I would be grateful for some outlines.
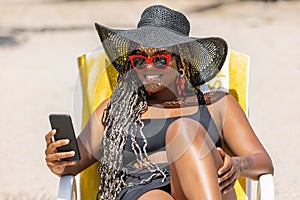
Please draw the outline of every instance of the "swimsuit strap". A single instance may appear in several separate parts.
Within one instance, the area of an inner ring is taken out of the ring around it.
[[[200,122],[204,127],[210,136],[212,140],[217,147],[221,147],[221,142],[219,133],[215,123],[211,116],[211,115],[207,107],[207,105],[203,94],[199,89],[198,93],[197,97],[198,97],[199,110],[200,114]]]

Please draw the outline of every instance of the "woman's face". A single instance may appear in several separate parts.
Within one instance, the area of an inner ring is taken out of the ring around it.
[[[131,64],[133,68],[136,72],[139,78],[143,84],[147,92],[155,93],[167,88],[172,91],[175,91],[176,86],[175,85],[175,80],[178,74],[176,63],[176,58],[171,52],[166,49],[160,48],[151,48],[141,47],[132,54],[129,57]]]

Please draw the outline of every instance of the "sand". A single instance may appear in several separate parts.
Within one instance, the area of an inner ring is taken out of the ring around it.
[[[275,174],[274,178],[276,199],[284,199],[295,200],[300,198],[300,175],[299,171],[300,157],[297,153],[300,136],[300,130],[298,126],[300,119],[300,114],[298,104],[300,100],[299,86],[300,70],[300,38],[300,1],[279,1],[275,3],[256,1],[222,0],[224,1],[192,0],[141,1],[135,0],[120,1],[114,0],[109,1],[33,0],[0,0],[0,89],[1,93],[0,102],[0,132],[1,136],[0,145],[0,199],[17,199],[21,200],[56,199],[59,178],[49,172],[44,161],[44,151],[45,147],[44,136],[50,129],[48,114],[56,112],[69,113],[76,118],[74,90],[78,76],[75,57],[98,48],[99,44],[98,36],[92,26],[95,21],[112,27],[125,28],[134,27],[142,10],[149,5],[157,3],[164,4],[185,12],[192,24],[191,36],[221,36],[227,40],[232,49],[251,55],[250,92],[250,121],[258,136],[272,157],[275,167]]]

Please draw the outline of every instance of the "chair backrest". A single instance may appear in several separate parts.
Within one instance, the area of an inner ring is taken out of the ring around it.
[[[84,127],[89,118],[92,113],[102,101],[110,97],[112,91],[117,79],[118,73],[110,63],[103,50],[99,50],[83,55],[78,58],[78,63],[80,74],[82,90],[82,127]],[[219,90],[226,91],[233,95],[238,101],[247,115],[248,111],[248,86],[249,62],[249,56],[233,51],[229,51],[229,55],[220,73],[212,80],[205,85],[201,86],[201,91],[206,92],[213,90]],[[100,183],[97,173],[97,169],[99,165],[99,161],[87,169],[80,173],[81,200],[87,200],[92,199],[96,196]],[[243,178],[239,178],[235,186],[236,191],[239,200],[247,200],[246,193],[251,192],[246,190],[246,180]]]
[[[78,58],[78,64],[80,76],[82,91],[82,129],[85,125],[93,112],[101,102],[110,97],[112,93],[112,91],[117,79],[118,73],[115,69],[110,63],[104,51],[100,50],[89,53],[83,55]],[[80,174],[80,183],[81,199],[86,200],[95,199],[100,183],[97,172],[99,161],[82,172]]]

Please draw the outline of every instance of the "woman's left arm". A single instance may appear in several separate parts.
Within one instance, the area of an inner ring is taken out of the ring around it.
[[[230,157],[219,149],[219,153],[223,156],[224,162],[228,162],[227,168],[221,168],[219,172],[219,182],[235,182],[234,180],[239,176],[243,176],[252,179],[257,180],[261,174],[273,174],[274,170],[272,162],[270,157],[257,137],[254,132],[244,112],[234,97],[230,95],[226,95],[225,99],[225,103],[224,122],[223,131],[224,141],[231,151],[233,152],[234,156]]]

